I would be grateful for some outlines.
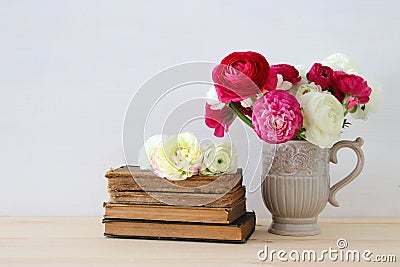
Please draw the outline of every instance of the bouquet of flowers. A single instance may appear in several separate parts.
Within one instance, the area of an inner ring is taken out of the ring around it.
[[[139,153],[139,165],[141,169],[154,171],[157,176],[173,180],[184,180],[189,177],[199,174],[204,175],[216,175],[226,173],[236,173],[238,164],[236,150],[232,144],[228,142],[215,143],[200,145],[197,138],[194,133],[187,132],[177,134],[168,136],[164,135],[156,135],[149,138],[145,143]]]
[[[349,114],[356,119],[366,119],[369,112],[376,112],[380,99],[380,89],[361,75],[358,67],[350,58],[342,54],[335,54],[318,63],[314,63],[311,68],[297,67],[287,64],[270,65],[264,56],[256,52],[234,52],[225,57],[213,70],[212,77],[214,84],[207,94],[205,121],[207,126],[214,129],[214,136],[223,137],[237,116],[254,130],[261,139],[268,143],[277,144],[293,140],[306,140],[323,148],[332,146],[341,137],[342,129],[351,125],[348,119]]]

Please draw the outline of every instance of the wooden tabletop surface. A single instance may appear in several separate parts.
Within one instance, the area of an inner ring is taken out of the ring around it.
[[[306,237],[293,237],[273,235],[267,232],[267,226],[271,219],[258,219],[256,230],[247,243],[243,244],[230,244],[172,241],[139,240],[129,239],[115,239],[103,237],[103,226],[99,217],[0,217],[0,266],[105,266],[109,267],[120,266],[259,266],[287,266],[292,264],[298,252],[301,261],[296,262],[296,266],[324,266],[332,264],[339,266],[360,266],[377,265],[371,262],[367,263],[362,259],[358,262],[353,262],[349,250],[357,250],[360,254],[369,249],[372,253],[367,252],[366,258],[372,261],[376,260],[397,261],[389,263],[379,264],[381,266],[400,266],[400,218],[394,219],[369,218],[359,219],[342,218],[338,219],[320,219],[321,235]],[[322,261],[318,262],[323,250],[330,250],[343,251],[343,255],[347,254],[350,262],[338,260],[334,262],[335,254],[332,254],[333,261],[326,252]],[[264,261],[258,260],[266,255],[259,250],[265,250],[266,247],[269,255],[272,250],[283,250],[281,259],[288,262],[280,261],[274,253],[273,261],[270,257]],[[307,258],[308,253],[303,250],[316,250],[317,262],[310,262]],[[338,239],[345,239],[347,247],[342,249],[338,248],[337,243]],[[305,259],[301,260],[304,252]]]

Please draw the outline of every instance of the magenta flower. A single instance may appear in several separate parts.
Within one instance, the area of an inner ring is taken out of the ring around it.
[[[236,117],[236,115],[232,109],[227,106],[226,106],[219,110],[215,110],[211,109],[211,106],[207,103],[206,102],[205,115],[205,122],[208,127],[214,129],[214,135],[217,137],[222,137],[224,136],[224,132],[228,132],[229,126],[232,124]]]
[[[360,104],[364,104],[369,102],[371,93],[372,91],[365,80],[361,77],[353,74],[348,74],[344,72],[340,71],[336,71],[333,76],[338,90],[344,95],[349,95],[358,98]]]
[[[293,84],[294,84],[298,83],[301,79],[301,77],[298,70],[293,66],[288,64],[277,64],[271,66],[271,70],[273,70],[279,74],[282,75],[284,81],[287,81]]]
[[[321,86],[323,90],[326,90],[327,88],[332,86],[333,81],[333,71],[330,67],[326,66],[323,66],[323,65],[319,63],[315,63],[307,74],[307,78],[309,82],[313,82],[316,84]]]
[[[303,123],[303,116],[302,116],[299,103],[294,96],[287,92],[282,90],[275,90],[268,93],[256,101],[253,108],[252,120],[253,128],[259,137],[266,142],[276,144],[285,142],[295,138]]]

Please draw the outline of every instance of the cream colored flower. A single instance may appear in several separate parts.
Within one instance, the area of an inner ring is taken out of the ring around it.
[[[321,64],[327,66],[331,67],[333,70],[338,71],[343,71],[349,74],[353,74],[360,75],[361,71],[357,63],[347,55],[339,53],[336,53],[322,60]]]
[[[299,74],[302,79],[303,80],[307,80],[306,76],[308,71],[309,71],[310,67],[309,66],[301,65],[296,65],[295,67],[299,72]]]
[[[322,90],[321,86],[317,85],[313,82],[310,83],[302,84],[298,86],[297,85],[297,89],[295,97],[298,99],[305,94],[311,92],[321,92]]]
[[[187,132],[165,137],[155,150],[151,158],[151,163],[157,175],[172,180],[183,180],[198,173],[201,168],[202,156],[201,150],[196,137],[193,133]]]
[[[283,76],[281,74],[277,74],[277,85],[276,89],[279,90],[283,90],[287,91],[291,89],[293,85],[292,83],[288,81],[284,81]]]
[[[297,92],[299,87],[304,84],[309,84],[309,83],[306,76],[309,69],[310,68],[303,65],[296,65],[295,67],[299,72],[299,74],[301,78],[301,80],[293,86],[291,88],[288,92],[294,96],[296,97]]]
[[[303,112],[303,125],[306,130],[305,135],[307,141],[324,148],[327,147],[331,147],[340,137],[341,132],[344,119],[344,108],[340,102],[332,95],[328,93],[312,92],[305,94],[299,99]]]
[[[155,150],[161,142],[162,139],[166,137],[167,136],[163,135],[159,134],[160,135],[156,135],[149,137],[141,148],[138,155],[138,162],[140,169],[147,170],[153,170],[153,169],[150,162],[153,154]]]
[[[202,147],[203,157],[203,166],[200,173],[204,175],[213,175],[225,173],[235,173],[237,170],[237,166],[238,164],[236,151],[233,145],[227,142],[223,142],[215,145],[213,144],[209,144]]]

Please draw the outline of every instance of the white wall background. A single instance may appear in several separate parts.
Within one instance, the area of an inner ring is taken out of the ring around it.
[[[324,1],[69,1],[0,1],[0,159],[1,173],[0,216],[27,215],[102,215],[102,201],[107,200],[106,181],[102,176],[109,167],[123,165],[122,129],[125,112],[132,96],[143,82],[157,72],[172,65],[193,61],[218,61],[231,51],[248,50],[260,51],[272,63],[286,61],[295,64],[307,64],[336,52],[344,52],[357,60],[368,76],[380,81],[384,88],[385,104],[382,110],[367,122],[358,122],[344,134],[344,138],[364,137],[366,141],[364,148],[367,164],[361,176],[337,195],[342,205],[339,209],[328,207],[321,216],[334,217],[400,217],[399,145],[398,140],[400,107],[399,102],[400,22],[398,1],[337,0],[331,3]],[[342,166],[332,168],[332,179],[336,181],[352,168],[354,159],[351,153],[342,152]],[[258,192],[248,195],[248,206],[260,216],[269,216]],[[202,134],[212,134],[205,126]]]

